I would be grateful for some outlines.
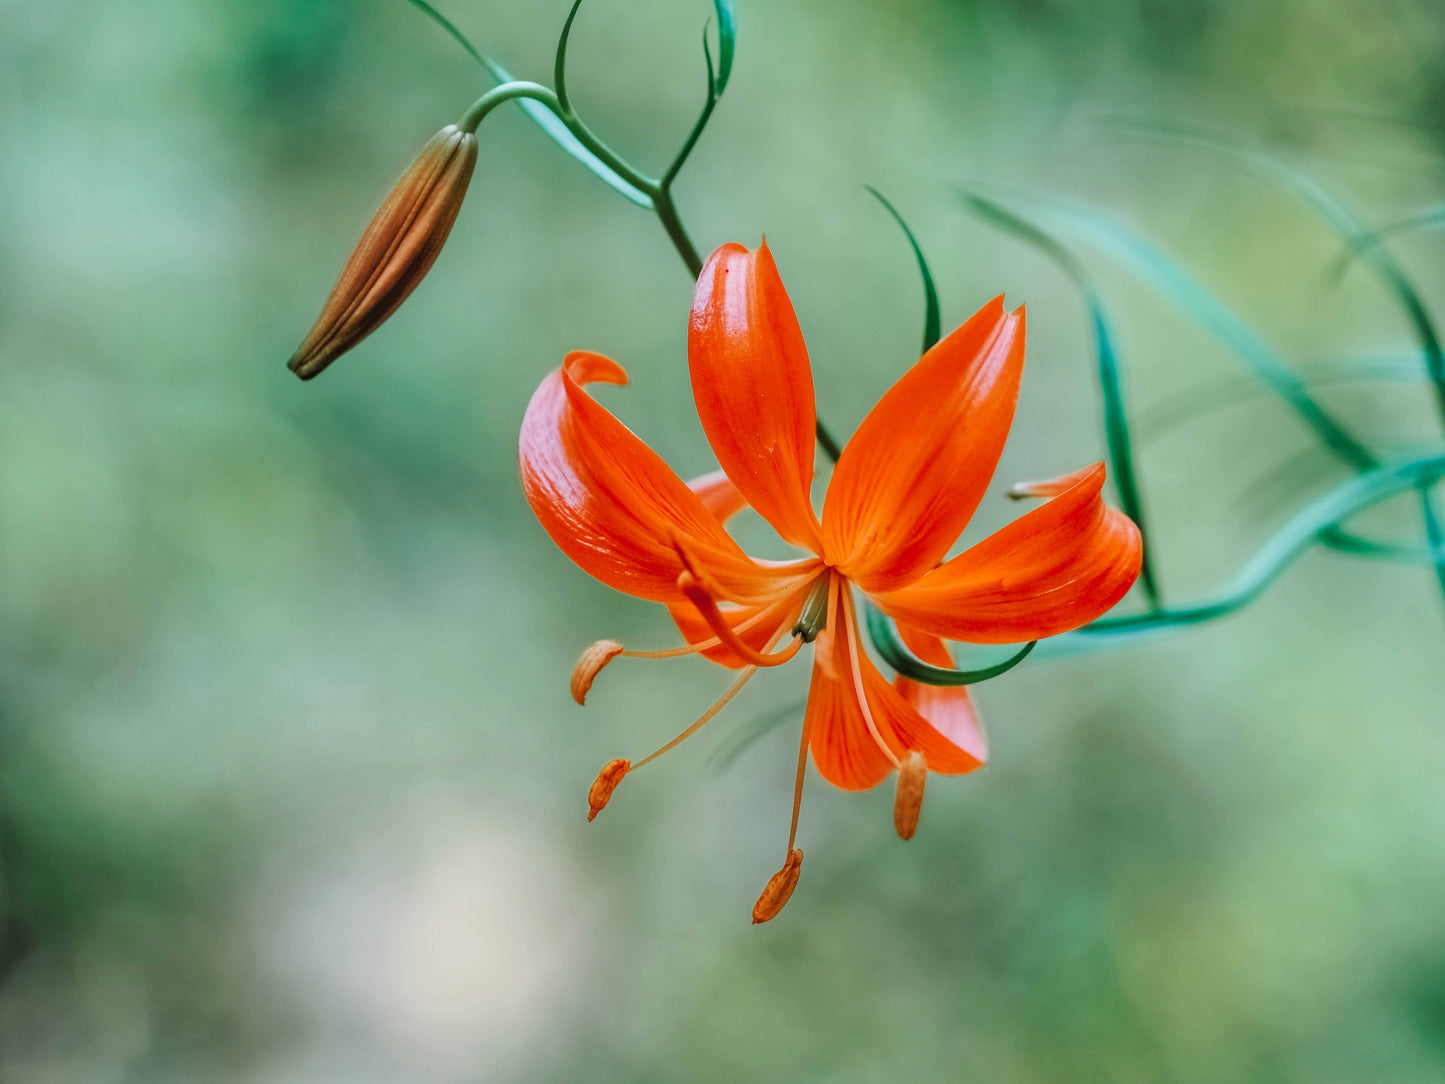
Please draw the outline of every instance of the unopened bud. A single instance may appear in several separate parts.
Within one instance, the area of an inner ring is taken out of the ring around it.
[[[584,650],[572,672],[570,682],[571,695],[579,705],[583,705],[595,679],[602,669],[625,650],[623,645],[615,641],[604,639],[594,643]]]
[[[803,854],[801,850],[795,848],[789,852],[783,868],[770,878],[752,911],[752,923],[757,924],[767,922],[777,915],[788,902],[798,882]]]
[[[630,769],[631,765],[629,760],[618,758],[608,762],[600,772],[589,790],[588,797],[589,806],[588,821],[594,820],[598,812],[606,807],[615,789]]]
[[[451,124],[434,135],[385,200],[351,254],[315,325],[288,364],[300,378],[309,380],[378,327],[395,311],[424,277],[442,249],[462,204],[477,158],[476,137]]]
[[[910,750],[901,761],[898,772],[894,814],[895,829],[900,838],[907,841],[915,834],[921,811],[928,771],[925,755],[916,750]]]

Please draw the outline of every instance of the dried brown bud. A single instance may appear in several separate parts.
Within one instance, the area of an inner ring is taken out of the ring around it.
[[[767,922],[777,915],[788,902],[798,882],[803,854],[799,848],[789,851],[784,867],[770,878],[752,911],[752,920],[754,924]]]
[[[599,773],[589,791],[588,798],[589,805],[588,822],[594,820],[597,814],[608,804],[613,792],[631,767],[629,760],[619,758],[609,761]]]
[[[301,379],[311,379],[383,323],[421,281],[442,249],[463,201],[477,158],[477,138],[451,124],[436,134],[393,188],[351,254],[315,325],[288,364]]]
[[[894,814],[895,829],[900,838],[906,841],[911,839],[915,833],[921,811],[928,771],[925,755],[916,750],[910,750],[903,759],[898,772]]]
[[[594,643],[584,650],[573,670],[570,681],[571,696],[580,705],[585,704],[586,697],[597,675],[613,659],[624,651],[623,645],[615,641],[604,639]]]

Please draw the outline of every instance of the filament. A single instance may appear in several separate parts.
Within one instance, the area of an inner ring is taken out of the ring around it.
[[[878,747],[882,751],[894,768],[899,768],[900,761],[883,739],[872,714],[863,680],[860,661],[861,645],[857,632],[856,616],[849,586],[844,581],[840,587],[843,605],[846,611],[846,625],[848,634],[850,661],[854,687],[868,729]]]

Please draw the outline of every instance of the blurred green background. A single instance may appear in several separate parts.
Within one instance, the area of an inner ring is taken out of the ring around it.
[[[1445,1078],[1444,608],[1426,570],[1312,552],[1257,604],[1230,620],[1124,650],[1027,664],[978,690],[993,762],[974,777],[935,780],[914,842],[893,836],[890,786],[858,797],[809,780],[799,840],[808,857],[799,891],[778,921],[753,929],[747,911],[783,852],[805,669],[767,672],[701,736],[625,786],[597,824],[585,823],[585,789],[605,759],[646,753],[713,700],[726,678],[703,662],[617,663],[581,710],[566,693],[571,662],[593,638],[667,647],[676,635],[660,610],[594,584],[553,549],[516,485],[515,432],[532,389],[568,348],[598,348],[629,366],[635,386],[602,396],[686,476],[711,468],[683,364],[689,280],[655,221],[605,188],[509,107],[487,119],[468,205],[432,275],[387,326],[310,385],[284,369],[363,224],[419,146],[490,84],[464,53],[402,0],[0,2],[0,1079],[7,1084],[206,1081],[294,1084],[505,1081],[1430,1081]],[[1147,233],[1291,359],[1389,354],[1410,348],[1408,326],[1368,274],[1326,281],[1340,243],[1295,203],[1216,155],[1118,138],[1098,122],[1118,114],[1191,121],[1287,152],[1377,220],[1440,197],[1445,176],[1445,11],[1430,0],[739,1],[739,54],[727,97],[679,183],[678,200],[700,248],[768,235],[808,337],[824,416],[846,433],[912,358],[922,318],[917,274],[899,232],[861,186],[880,186],[924,239],[951,327],[1000,290],[1030,306],[1030,360],[1013,439],[973,536],[1010,516],[1003,489],[1101,457],[1103,443],[1082,308],[1053,265],[967,216],[954,186],[977,180],[1087,200]],[[1180,602],[1207,595],[1305,498],[1343,475],[1289,413],[1263,398],[1165,435],[1141,449],[1162,580]],[[574,31],[574,96],[591,124],[640,165],[660,169],[701,104],[703,0],[588,0]],[[1239,362],[1143,287],[1090,258],[1118,320],[1136,407],[1240,371]],[[565,1],[454,0],[447,13],[520,75],[546,80]],[[1373,441],[1416,445],[1439,437],[1423,385],[1332,386],[1322,396]],[[1393,246],[1429,297],[1445,302],[1442,235],[1420,232]],[[1387,531],[1414,523],[1407,502],[1371,517]]]

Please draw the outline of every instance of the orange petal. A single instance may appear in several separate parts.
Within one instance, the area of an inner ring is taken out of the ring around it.
[[[844,449],[828,489],[822,520],[827,559],[866,591],[897,589],[940,562],[971,518],[993,475],[1013,418],[1024,357],[1025,323],[1023,309],[1007,315],[998,297],[926,353],[877,403]]]
[[[764,652],[780,633],[792,628],[799,616],[806,596],[806,590],[792,592],[768,603],[749,606],[721,605],[720,610],[728,624],[744,643],[755,651]],[[668,611],[688,644],[698,644],[717,637],[696,607],[688,602],[669,604]],[[701,652],[703,657],[733,670],[751,664],[722,643]]]
[[[807,708],[811,751],[821,776],[846,791],[868,789],[887,777],[908,750],[918,750],[926,757],[929,769],[944,774],[966,773],[982,766],[982,758],[934,727],[886,681],[861,649],[851,602],[841,595],[850,588],[843,584],[830,601],[829,624],[816,641],[817,652]],[[883,752],[869,728],[858,697],[853,672],[855,660],[873,721],[892,758]]]
[[[1082,475],[1073,486],[902,590],[872,594],[875,603],[900,621],[937,636],[976,643],[1016,643],[1050,636],[1076,628],[1104,614],[1125,595],[1139,574],[1142,555],[1141,536],[1132,521],[1103,502],[1101,492],[1106,472],[1101,462]]]
[[[713,253],[699,276],[690,318],[688,352],[694,396],[701,421],[719,463],[746,499],[788,542],[820,552],[820,530],[809,496],[814,466],[815,412],[812,380],[806,347],[791,304],[765,241],[755,253],[737,244],[725,244]]]
[[[967,686],[936,686],[914,681],[900,675],[895,677],[893,686],[902,698],[947,739],[973,756],[981,763],[987,761],[987,745]],[[932,665],[954,669],[954,662],[942,640],[903,623],[899,623],[898,628],[903,642],[917,657]]]
[[[687,486],[700,498],[704,505],[723,523],[747,506],[747,501],[723,470],[719,469],[689,481]]]
[[[540,522],[559,547],[583,569],[607,585],[636,596],[664,602],[681,600],[676,580],[684,569],[674,542],[681,537],[711,577],[733,598],[762,600],[773,597],[795,573],[788,565],[760,566],[746,556],[696,494],[658,456],[582,388],[589,382],[626,384],[626,373],[616,362],[591,352],[574,352],[544,381],[533,397],[523,422],[519,450],[524,491]]]

